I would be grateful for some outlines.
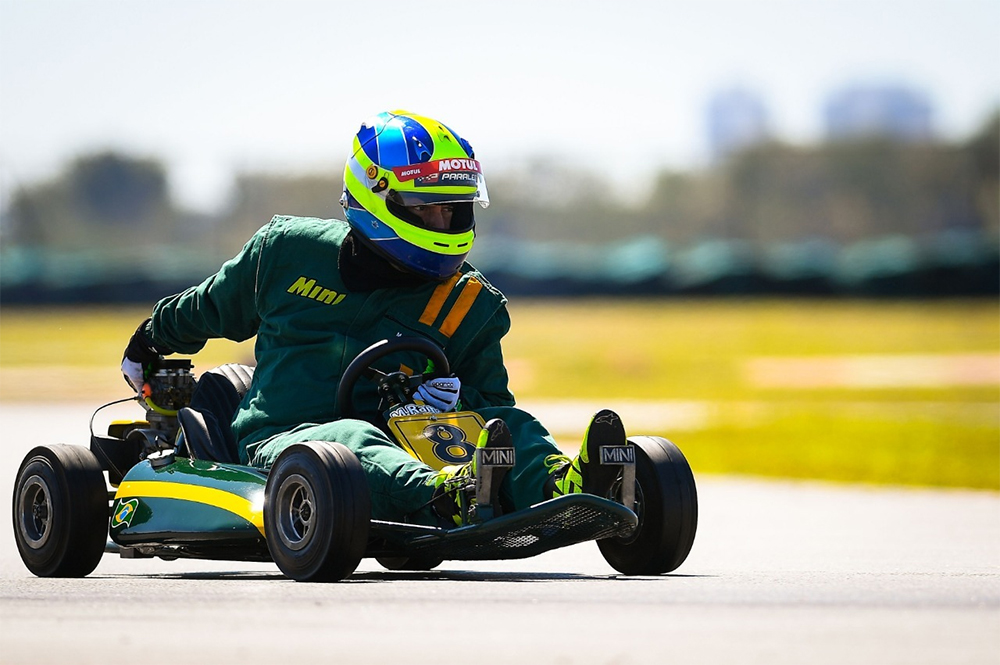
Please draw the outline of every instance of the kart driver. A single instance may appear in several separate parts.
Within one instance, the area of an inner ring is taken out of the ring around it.
[[[472,409],[489,422],[484,434],[516,448],[516,463],[502,481],[500,499],[506,510],[519,510],[554,496],[584,491],[605,496],[616,477],[593,461],[600,445],[626,445],[621,419],[611,411],[600,411],[589,425],[580,453],[572,459],[561,453],[547,430],[531,415],[515,407],[501,353],[501,339],[510,326],[505,297],[465,260],[475,240],[474,204],[489,205],[485,179],[469,143],[437,120],[402,111],[383,112],[361,125],[345,168],[342,203],[347,221],[277,215],[248,241],[242,251],[199,285],[159,301],[128,342],[121,369],[130,385],[140,392],[160,355],[198,352],[211,337],[242,341],[255,336],[256,371],[232,423],[242,463],[269,469],[283,449],[295,443],[318,440],[342,443],[358,457],[369,483],[373,519],[439,524],[443,521],[461,525],[473,498],[459,488],[468,485],[471,463],[437,471],[409,455],[371,422],[381,422],[375,384],[360,380],[353,392],[355,407],[367,420],[344,418],[335,405],[336,386],[347,364],[360,352],[379,340],[403,336],[425,336],[442,347],[451,364],[452,376],[427,375],[413,396],[415,404],[442,412]]]

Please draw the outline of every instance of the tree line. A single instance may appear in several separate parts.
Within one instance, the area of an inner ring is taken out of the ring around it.
[[[625,201],[600,174],[551,164],[505,173],[488,173],[492,207],[478,214],[481,236],[504,236],[526,242],[606,243],[634,236],[652,236],[672,246],[685,246],[715,238],[767,244],[819,238],[839,243],[896,235],[919,236],[953,230],[973,230],[994,238],[1000,234],[1000,115],[997,111],[974,136],[965,141],[909,143],[878,136],[804,146],[772,142],[751,147],[708,169],[696,171],[662,171],[646,197]],[[341,172],[294,176],[247,172],[236,176],[228,206],[211,216],[182,210],[171,196],[166,167],[156,159],[107,152],[75,158],[55,178],[18,187],[0,213],[2,249],[21,248],[65,250],[165,244],[196,244],[228,256],[275,213],[340,218]]]

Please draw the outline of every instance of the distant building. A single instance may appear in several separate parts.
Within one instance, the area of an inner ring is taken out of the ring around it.
[[[932,108],[929,99],[922,92],[900,85],[853,85],[832,93],[824,109],[827,137],[833,139],[840,139],[870,136],[886,136],[911,141],[922,141],[930,138],[932,134]]]
[[[761,142],[768,138],[769,130],[769,122],[767,109],[758,95],[743,88],[733,88],[718,92],[709,101],[706,113],[707,117],[709,145],[713,159],[719,160],[737,151]]]

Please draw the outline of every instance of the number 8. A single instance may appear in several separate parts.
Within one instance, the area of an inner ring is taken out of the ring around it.
[[[448,424],[434,424],[424,428],[422,435],[434,444],[432,450],[433,454],[439,459],[450,464],[462,464],[472,460],[476,446],[465,439],[466,433],[459,427]]]

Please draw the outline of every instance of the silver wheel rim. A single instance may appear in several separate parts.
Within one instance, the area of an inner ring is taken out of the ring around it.
[[[48,485],[44,479],[37,475],[31,475],[22,487],[20,495],[19,518],[19,529],[21,537],[30,548],[37,549],[43,547],[49,539],[52,531],[52,508],[51,493]]]
[[[306,478],[297,473],[284,479],[277,492],[277,520],[278,534],[283,544],[290,549],[297,551],[307,546],[313,537],[316,523],[315,494],[312,486]]]

